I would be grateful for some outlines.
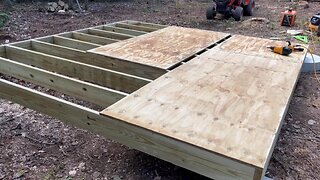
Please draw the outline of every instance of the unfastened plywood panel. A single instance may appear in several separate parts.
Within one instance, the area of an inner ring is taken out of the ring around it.
[[[269,46],[273,46],[278,45],[287,46],[288,44],[287,42],[281,41],[276,41],[267,39],[263,39],[255,37],[252,37],[240,35],[233,35],[232,38],[228,39],[227,42],[221,44],[217,46],[213,49],[214,51],[223,52],[230,52],[238,54],[246,55],[251,56],[256,56],[262,58],[267,58],[273,60],[278,60],[294,62],[300,62],[304,59],[299,58],[301,57],[301,53],[293,53],[288,56],[283,56],[275,53],[271,53],[271,49],[267,48]],[[222,60],[229,60],[226,58],[222,58]]]
[[[276,56],[265,47],[266,44],[277,44],[278,42],[263,39],[240,36],[233,36],[225,42],[171,71],[101,112],[101,114],[119,119],[197,146],[229,158],[235,159],[242,163],[249,164],[261,169],[265,168],[283,118],[285,114],[290,98],[301,69],[305,53],[296,53],[289,56]],[[249,46],[242,41],[257,42]],[[231,45],[238,41],[238,45]]]
[[[108,56],[135,62],[148,65],[153,66],[164,69],[168,69],[181,61],[191,56],[199,51],[220,40],[228,36],[228,34],[217,32],[194,29],[172,26],[166,28],[140,36],[119,42],[97,48],[89,51],[89,52],[96,53]]]

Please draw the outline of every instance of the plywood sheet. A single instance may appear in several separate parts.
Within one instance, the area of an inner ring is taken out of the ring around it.
[[[245,55],[252,56],[256,56],[260,58],[266,58],[272,60],[278,60],[294,62],[300,62],[303,60],[299,57],[301,57],[301,53],[293,53],[289,55],[291,56],[284,56],[270,52],[271,50],[266,46],[273,46],[278,45],[287,46],[288,44],[287,42],[281,41],[276,41],[272,40],[246,36],[240,35],[233,35],[232,38],[228,39],[227,42],[221,44],[213,49],[214,51],[225,52],[230,52],[232,53]],[[224,60],[229,60],[226,58],[221,58]]]
[[[101,114],[113,117],[206,149],[212,152],[261,168],[265,168],[283,118],[302,65],[305,53],[297,53],[287,57],[277,56],[265,48],[266,44],[279,42],[241,36],[234,36],[219,46],[212,49],[161,77],[101,112]],[[240,43],[233,47],[232,43],[248,41],[248,43]],[[252,41],[257,43],[248,46]]]
[[[101,54],[107,56],[114,57],[126,60],[153,66],[164,69],[168,69],[181,61],[191,56],[199,51],[220,40],[228,36],[228,34],[217,32],[194,29],[172,26],[150,33],[141,36],[116,43],[97,48],[89,51],[89,52]]]

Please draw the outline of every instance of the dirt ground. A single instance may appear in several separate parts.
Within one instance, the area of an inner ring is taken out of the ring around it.
[[[11,102],[0,99],[0,179],[136,179],[156,180],[165,179],[205,179],[205,177],[129,148],[110,140],[65,124],[60,121]],[[0,34],[0,43],[10,42],[58,33],[127,19],[174,25],[219,31],[267,38],[276,37],[282,39],[291,39],[284,33],[288,28],[279,26],[280,12],[290,6],[298,9],[297,25],[290,29],[305,29],[310,17],[320,9],[320,2],[309,3],[309,9],[288,1],[280,0],[256,0],[257,4],[255,17],[267,18],[262,21],[249,21],[250,17],[246,17],[243,22],[236,22],[232,20],[218,19],[211,21],[205,20],[205,10],[211,1],[199,1],[187,0],[173,1],[167,0],[139,1],[111,1],[106,3],[94,2],[90,3],[90,11],[83,13],[48,13],[38,10],[44,4],[38,3],[17,4],[9,13],[11,18],[9,23],[2,30]],[[266,175],[275,179],[294,179],[309,180],[320,179],[320,86],[315,79],[313,74],[302,74],[296,88]]]

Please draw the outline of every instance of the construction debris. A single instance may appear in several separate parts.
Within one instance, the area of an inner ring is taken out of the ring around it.
[[[303,34],[304,31],[302,30],[296,30],[288,29],[287,32],[287,34],[294,35],[298,35]]]
[[[64,12],[68,10],[69,9],[69,5],[63,1],[59,0],[58,2],[48,2],[46,9],[49,12]]]

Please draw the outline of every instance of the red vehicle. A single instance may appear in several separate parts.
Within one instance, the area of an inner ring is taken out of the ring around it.
[[[227,18],[233,17],[236,21],[240,21],[242,19],[243,15],[250,16],[252,16],[255,5],[255,1],[253,0],[213,0],[215,4],[207,9],[207,19],[211,20],[212,19],[216,16],[216,13],[220,13],[224,15]]]

